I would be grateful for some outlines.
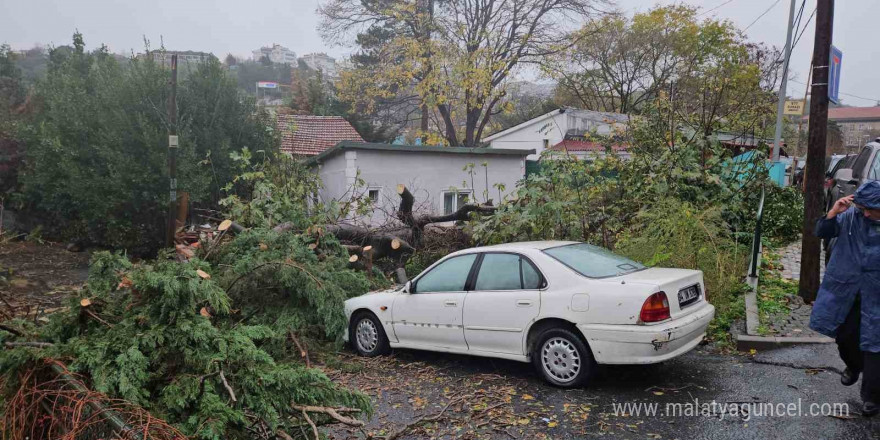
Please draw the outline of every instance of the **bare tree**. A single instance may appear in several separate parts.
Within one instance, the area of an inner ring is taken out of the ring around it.
[[[340,42],[379,26],[395,29],[394,34],[377,53],[377,63],[369,67],[343,72],[343,83],[352,86],[348,98],[355,103],[394,96],[402,91],[413,90],[419,96],[420,104],[433,107],[439,117],[435,129],[451,145],[476,146],[492,116],[499,113],[506,90],[506,83],[520,65],[539,61],[574,45],[585,33],[572,33],[568,25],[600,13],[596,5],[603,5],[605,0],[328,0],[318,9],[323,17],[322,29],[327,40]]]

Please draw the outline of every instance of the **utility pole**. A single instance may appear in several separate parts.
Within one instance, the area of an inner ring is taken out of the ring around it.
[[[823,194],[824,164],[827,135],[827,121],[829,102],[829,70],[831,46],[833,31],[833,20],[834,0],[818,0],[816,15],[816,28],[812,66],[813,71],[811,89],[810,111],[808,125],[808,144],[805,173],[805,184],[804,221],[802,231],[802,245],[801,268],[799,284],[799,294],[808,304],[815,300],[819,285],[821,244],[819,239],[813,235],[814,224],[823,213]]]
[[[784,54],[783,74],[781,80],[778,99],[776,123],[772,156],[772,162],[775,163],[779,161],[779,156],[783,127],[783,122],[784,104],[786,99],[787,85],[787,79],[790,60],[794,17],[796,0],[791,0]]]
[[[174,244],[174,238],[177,227],[176,221],[177,215],[177,190],[176,167],[176,160],[178,144],[177,127],[177,111],[176,100],[177,78],[177,54],[172,54],[171,59],[171,92],[168,103],[168,160],[170,185],[167,232],[166,237],[166,245],[170,247]]]

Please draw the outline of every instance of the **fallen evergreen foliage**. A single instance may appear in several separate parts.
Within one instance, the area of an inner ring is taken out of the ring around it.
[[[44,327],[27,329],[32,338],[17,337],[0,332],[4,341],[31,339],[55,343],[49,348],[18,348],[4,351],[0,359],[7,397],[17,389],[19,376],[48,357],[66,362],[70,369],[85,376],[94,390],[138,405],[197,439],[250,439],[281,430],[298,437],[309,424],[295,405],[341,407],[369,412],[369,400],[365,395],[338,387],[319,370],[307,367],[300,359],[300,352],[289,339],[295,333],[319,333],[337,341],[346,327],[341,304],[346,298],[364,293],[370,285],[365,275],[347,268],[347,253],[332,238],[261,230],[249,230],[228,242],[208,261],[194,259],[188,262],[158,261],[133,265],[124,256],[104,252],[95,254],[90,269],[90,278],[82,298],[72,298],[69,310],[55,314]],[[315,414],[310,417],[317,423],[328,422],[328,415]]]

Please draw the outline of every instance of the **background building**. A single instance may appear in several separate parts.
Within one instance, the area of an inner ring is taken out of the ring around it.
[[[336,66],[336,60],[325,53],[309,53],[300,58],[308,67],[314,70],[321,70],[326,77],[335,77],[337,73]]]
[[[535,153],[529,155],[528,160],[538,160],[542,152],[558,145],[564,140],[568,139],[583,140],[584,135],[595,134],[604,137],[612,136],[625,129],[629,121],[629,116],[617,113],[601,112],[571,108],[560,108],[494,134],[483,139],[492,149],[534,149]],[[574,147],[574,143],[566,146]]]
[[[836,122],[840,126],[842,134],[844,146],[848,147],[864,145],[880,135],[880,106],[873,107],[847,107],[829,108],[828,113],[828,120]],[[804,116],[804,121],[808,121],[808,116]]]
[[[172,55],[177,55],[178,59],[178,65],[195,64],[203,62],[215,57],[214,55],[206,52],[188,51],[178,51],[156,50],[148,52],[145,54],[138,54],[138,58],[152,57],[155,62],[165,65],[170,66]]]
[[[254,61],[259,62],[265,57],[269,59],[272,63],[281,64],[296,65],[297,59],[295,52],[283,46],[274,43],[271,47],[264,46],[259,49],[252,51]]]

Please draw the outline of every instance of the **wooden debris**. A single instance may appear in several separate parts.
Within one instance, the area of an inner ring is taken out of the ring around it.
[[[80,302],[81,307],[88,307],[92,304],[91,303],[90,299],[86,298],[82,298]]]
[[[217,229],[220,231],[224,231],[228,230],[231,226],[233,222],[230,220],[226,219],[221,222]]]
[[[196,271],[199,277],[206,280],[211,278],[210,274],[200,269]]]

